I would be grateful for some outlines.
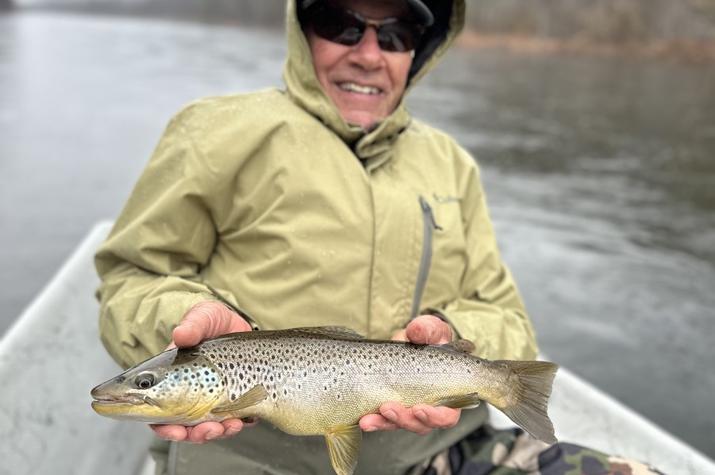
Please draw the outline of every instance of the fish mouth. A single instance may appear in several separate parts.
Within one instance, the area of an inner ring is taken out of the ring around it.
[[[149,405],[151,406],[160,407],[157,401],[146,395],[130,393],[120,396],[110,395],[92,394],[93,399],[92,403],[92,407],[104,407]]]

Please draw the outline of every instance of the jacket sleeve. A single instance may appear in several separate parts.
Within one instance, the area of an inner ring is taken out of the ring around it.
[[[100,301],[100,334],[103,344],[114,359],[125,368],[163,350],[169,343],[172,330],[191,307],[201,301],[215,299],[210,289],[199,281],[199,273],[209,260],[215,246],[216,228],[203,195],[205,188],[197,162],[200,158],[178,115],[170,124],[108,237],[95,255],[95,263],[101,282],[97,295]]]
[[[488,359],[534,359],[538,351],[533,328],[511,274],[502,260],[497,245],[477,167],[473,159],[464,150],[458,149],[458,153],[469,163],[469,168],[460,179],[462,216],[467,252],[467,265],[461,283],[461,296],[441,309],[443,318],[449,322],[460,337],[474,342],[477,354]]]

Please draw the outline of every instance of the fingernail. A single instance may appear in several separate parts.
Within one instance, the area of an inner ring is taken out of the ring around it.
[[[213,440],[217,438],[221,435],[217,432],[208,432],[205,437],[207,441],[208,440]]]
[[[384,417],[392,421],[396,421],[397,419],[397,415],[395,411],[391,410],[388,410],[383,413],[383,415]]]
[[[427,417],[426,413],[422,410],[418,410],[414,411],[414,415],[421,421],[426,423]]]
[[[375,426],[371,426],[364,429],[362,430],[365,432],[375,432],[379,429]]]

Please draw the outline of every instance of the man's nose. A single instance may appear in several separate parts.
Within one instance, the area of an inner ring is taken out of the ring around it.
[[[374,69],[380,66],[383,59],[382,52],[379,46],[377,31],[372,27],[368,26],[359,43],[353,47],[352,56],[353,61],[366,69]]]

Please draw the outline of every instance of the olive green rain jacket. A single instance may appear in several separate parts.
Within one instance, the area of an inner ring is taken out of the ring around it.
[[[447,135],[411,117],[403,104],[370,133],[345,123],[320,86],[312,66],[309,48],[298,23],[293,0],[287,3],[288,58],[283,75],[287,88],[201,100],[186,107],[171,122],[110,235],[97,254],[96,266],[101,279],[101,338],[108,351],[123,366],[130,366],[166,348],[172,330],[194,304],[221,296],[251,315],[260,329],[331,325],[345,325],[371,338],[387,338],[427,308],[440,311],[460,336],[474,341],[477,353],[486,358],[532,359],[537,354],[533,331],[512,279],[500,258],[475,161]],[[202,445],[172,444],[167,466],[160,462],[160,470],[180,473],[332,473],[322,438],[288,436],[263,423],[229,440]],[[365,434],[357,473],[398,473],[462,438],[485,420],[485,410],[464,411],[459,427],[422,437],[404,431]],[[409,87],[435,65],[463,26],[465,2],[458,0],[442,23],[448,26],[435,47],[418,52]]]

